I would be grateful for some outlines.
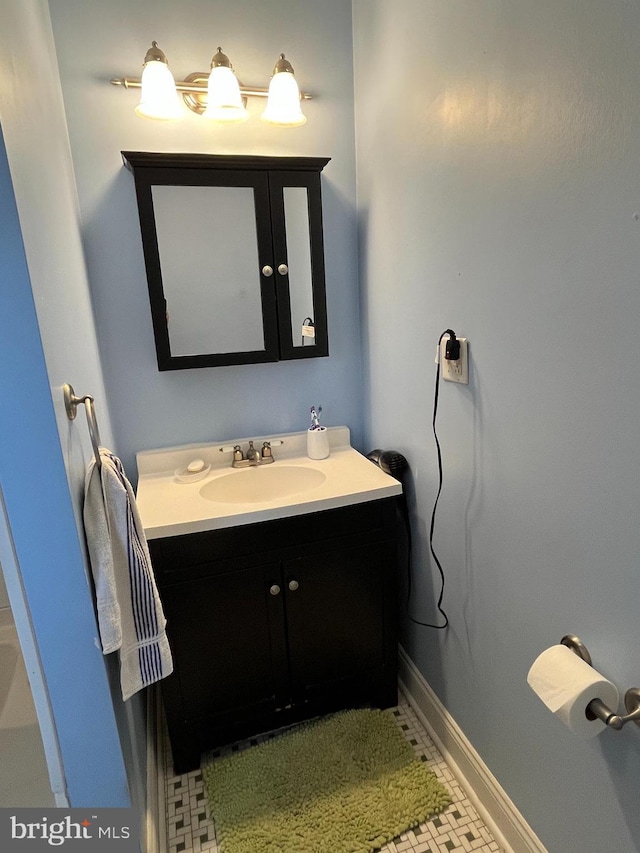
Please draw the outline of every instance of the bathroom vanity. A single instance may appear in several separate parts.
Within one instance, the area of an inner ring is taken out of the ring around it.
[[[365,703],[384,708],[397,702],[396,673],[396,502],[401,486],[349,446],[347,428],[330,429],[331,455],[327,460],[309,461],[302,450],[305,433],[283,436],[276,461],[265,470],[231,471],[229,451],[220,452],[218,445],[139,454],[138,505],[147,534],[156,578],[167,620],[167,631],[174,659],[174,673],[161,683],[176,773],[197,768],[203,750],[330,711]],[[192,483],[177,482],[171,470],[180,471],[197,455],[211,466],[207,475]],[[248,495],[231,490],[231,503],[224,501],[224,477],[236,484],[238,475],[248,478]],[[304,473],[294,486],[281,486],[292,479],[278,473],[298,468]],[[205,498],[218,478],[223,490],[215,489],[216,501]],[[305,488],[304,478],[309,471],[317,472]]]

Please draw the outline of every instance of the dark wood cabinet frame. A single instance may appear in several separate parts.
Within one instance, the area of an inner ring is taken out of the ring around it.
[[[254,363],[329,356],[328,339],[320,173],[330,158],[300,157],[277,157],[155,153],[123,151],[123,163],[134,175],[158,366],[160,371],[180,369]],[[264,344],[264,349],[251,351],[184,355],[172,355],[166,316],[166,305],[153,205],[152,186],[229,186],[252,187],[254,193]],[[284,200],[284,187],[307,188],[315,337],[313,345],[295,346],[292,338],[289,276],[265,276],[261,270],[266,264],[273,268],[282,263],[288,264]]]

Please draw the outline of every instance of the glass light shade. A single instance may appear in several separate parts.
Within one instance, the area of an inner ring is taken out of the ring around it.
[[[171,72],[165,62],[154,60],[145,63],[142,73],[141,82],[141,99],[135,110],[136,114],[143,117],[166,120],[179,119],[183,113],[175,85],[175,81]]]
[[[208,82],[208,93],[207,106],[203,114],[204,118],[225,122],[242,122],[247,120],[249,115],[243,104],[239,84],[232,69],[222,65],[212,67]]]
[[[300,94],[298,85],[293,74],[288,71],[282,71],[273,75],[270,82],[267,105],[261,116],[262,121],[285,126],[300,126],[306,124],[306,118],[302,112],[300,104]]]

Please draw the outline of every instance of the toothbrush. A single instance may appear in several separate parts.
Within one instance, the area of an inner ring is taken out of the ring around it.
[[[322,411],[322,407],[320,405],[317,410],[313,405],[310,410],[312,422],[311,430],[319,429],[321,426],[319,422],[319,415]]]

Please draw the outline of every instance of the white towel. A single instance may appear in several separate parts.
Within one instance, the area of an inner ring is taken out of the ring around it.
[[[165,629],[166,622],[156,585],[145,535],[139,516],[132,487],[126,477],[121,461],[105,448],[100,447],[101,468],[97,467],[92,458],[85,481],[84,525],[96,592],[98,618],[103,654],[120,649],[121,687],[124,701],[144,687],[165,677],[173,671],[173,663]]]

